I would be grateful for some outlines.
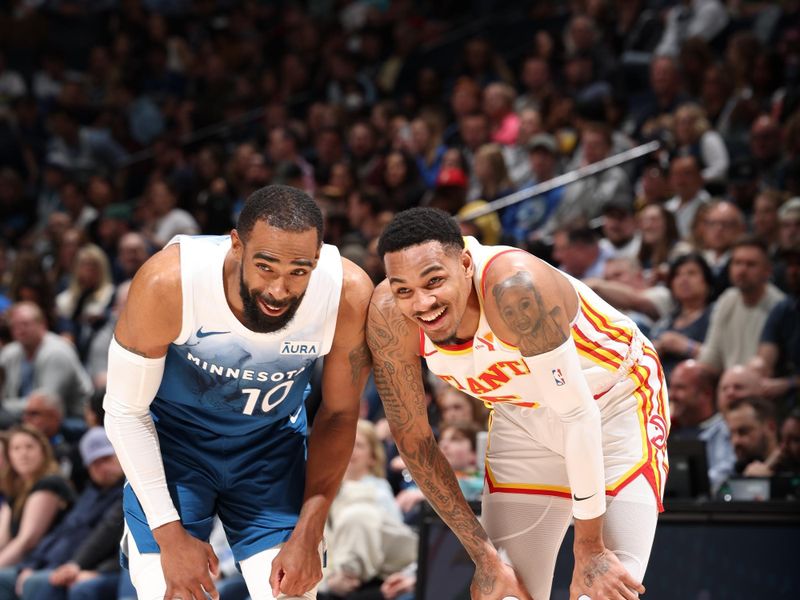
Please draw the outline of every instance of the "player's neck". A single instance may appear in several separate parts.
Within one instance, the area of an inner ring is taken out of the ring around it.
[[[225,258],[223,265],[223,282],[225,297],[229,308],[234,315],[240,322],[244,323],[244,307],[239,293],[240,285],[240,265],[233,255],[230,249]]]
[[[470,294],[468,298],[464,313],[460,321],[456,334],[457,338],[463,340],[472,340],[477,331],[479,325],[481,312],[480,302],[474,284],[472,284]]]

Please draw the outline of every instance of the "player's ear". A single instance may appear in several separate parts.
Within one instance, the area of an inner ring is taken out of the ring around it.
[[[241,260],[243,255],[243,247],[244,245],[236,229],[231,229],[231,247],[235,257],[239,260]]]
[[[468,278],[472,278],[474,271],[474,262],[470,252],[466,248],[462,250],[461,257],[461,264],[465,271],[465,276]]]

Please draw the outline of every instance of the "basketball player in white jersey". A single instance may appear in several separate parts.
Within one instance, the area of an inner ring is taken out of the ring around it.
[[[312,598],[322,574],[320,551],[325,520],[352,453],[361,391],[369,370],[369,354],[365,342],[365,322],[372,284],[364,272],[322,241],[323,216],[313,200],[297,188],[270,185],[249,196],[235,229],[230,236],[179,236],[146,263],[134,279],[109,352],[105,426],[129,480],[124,493],[125,531],[122,546],[140,600],[217,598],[213,578],[218,562],[207,540],[215,515],[219,515],[253,600]],[[309,436],[304,403],[315,362],[323,355],[322,401]]]
[[[415,208],[398,214],[382,233],[378,247],[388,277],[374,291],[367,327],[375,378],[395,440],[409,470],[431,504],[458,537],[477,566],[471,589],[472,599],[499,600],[507,596],[549,600],[556,555],[572,517],[575,531],[574,564],[570,600],[585,596],[595,600],[632,600],[645,591],[642,582],[652,544],[667,468],[665,444],[669,428],[666,391],[659,361],[652,347],[629,319],[598,297],[587,286],[517,248],[481,246],[474,238],[462,238],[456,221],[440,210]],[[481,521],[476,520],[435,441],[426,414],[419,357],[439,379],[482,400],[492,408]],[[503,563],[506,553],[513,568]]]

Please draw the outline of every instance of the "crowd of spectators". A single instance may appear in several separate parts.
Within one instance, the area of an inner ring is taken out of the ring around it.
[[[800,4],[791,0],[542,0],[485,2],[350,0],[285,3],[240,0],[9,0],[0,9],[0,421],[3,431],[0,522],[0,586],[7,597],[98,598],[131,594],[107,543],[122,525],[118,499],[121,473],[100,427],[108,345],[132,277],[140,266],[176,234],[225,234],[233,227],[245,197],[269,182],[306,189],[325,211],[326,239],[378,281],[384,276],[375,241],[392,214],[414,205],[434,206],[457,215],[650,141],[660,141],[659,151],[564,186],[537,193],[496,213],[463,222],[464,232],[485,242],[523,247],[585,282],[634,320],[659,350],[669,384],[674,438],[705,441],[713,494],[732,476],[771,477],[800,469],[800,70]],[[390,537],[401,551],[412,545],[422,497],[398,458],[373,385],[365,393],[358,442],[331,521],[332,569],[321,589],[329,598],[412,598],[414,553],[382,553]],[[486,410],[468,397],[433,380],[428,391],[432,423],[468,497],[475,498],[481,482],[480,431],[486,428]],[[246,595],[231,566],[223,596],[230,600]]]

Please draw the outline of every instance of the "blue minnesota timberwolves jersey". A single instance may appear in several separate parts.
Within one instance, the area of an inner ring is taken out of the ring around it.
[[[269,334],[250,331],[231,312],[224,292],[223,263],[231,244],[230,236],[179,236],[170,242],[180,245],[183,310],[182,331],[168,349],[162,383],[150,408],[157,433],[170,495],[186,529],[196,537],[207,540],[215,513],[221,518],[237,561],[287,540],[296,522],[304,492],[307,426],[304,404],[315,361],[329,352],[333,340],[342,284],[342,263],[337,248],[324,244],[304,297],[293,319],[283,330]],[[126,485],[124,497],[126,523],[141,552],[159,552],[134,491]]]
[[[176,425],[184,432],[196,430],[231,436],[246,435],[276,424],[299,424],[315,360],[330,350],[335,328],[342,283],[342,264],[337,248],[323,244],[317,266],[312,273],[306,293],[293,319],[284,330],[268,334],[251,332],[233,315],[226,300],[223,282],[223,262],[231,244],[229,236],[179,236],[170,243],[180,244],[183,303],[183,322],[180,335],[169,347],[161,386],[151,407],[159,430]]]

